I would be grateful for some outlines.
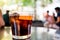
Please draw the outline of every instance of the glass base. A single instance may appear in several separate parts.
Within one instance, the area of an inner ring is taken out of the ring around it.
[[[12,38],[15,39],[21,40],[30,38],[31,36],[31,34],[23,36],[19,36],[13,35]]]
[[[13,40],[31,40],[31,37],[30,37],[26,39],[14,39],[13,37]]]

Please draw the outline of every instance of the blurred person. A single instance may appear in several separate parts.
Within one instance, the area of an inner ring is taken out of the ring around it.
[[[45,25],[49,28],[51,28],[58,29],[58,28],[55,24],[55,22],[54,17],[49,15],[49,11],[47,9],[47,12],[44,17],[45,17],[46,21],[44,25]]]
[[[60,7],[56,7],[55,10],[57,14],[57,18],[58,17],[60,16]]]
[[[56,7],[55,10],[57,14],[57,19],[56,24],[59,28],[60,30],[60,7]]]
[[[54,35],[55,39],[56,40],[60,40],[60,7],[56,7],[55,10],[57,14],[57,19],[56,24],[59,28],[55,33],[55,37]]]
[[[0,8],[0,28],[3,28],[5,24],[4,19],[3,21],[2,10]]]
[[[6,14],[3,15],[4,20],[5,22],[5,26],[10,26],[9,17],[9,10],[6,10]]]

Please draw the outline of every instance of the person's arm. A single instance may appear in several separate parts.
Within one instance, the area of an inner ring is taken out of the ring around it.
[[[5,23],[3,19],[2,12],[0,8],[0,28],[5,25]]]
[[[60,22],[60,17],[57,17],[57,22],[56,23]]]

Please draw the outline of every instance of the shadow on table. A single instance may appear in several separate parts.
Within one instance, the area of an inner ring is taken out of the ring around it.
[[[44,22],[40,20],[35,20],[33,21],[32,22],[32,26],[37,27],[44,27]]]

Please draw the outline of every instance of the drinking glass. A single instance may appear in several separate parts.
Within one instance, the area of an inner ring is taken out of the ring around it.
[[[16,40],[21,40],[19,39],[23,40],[21,39],[26,39],[31,37],[31,30],[32,18],[32,14],[31,16],[29,12],[11,12],[13,13],[9,14],[10,21],[12,30],[12,38]]]

